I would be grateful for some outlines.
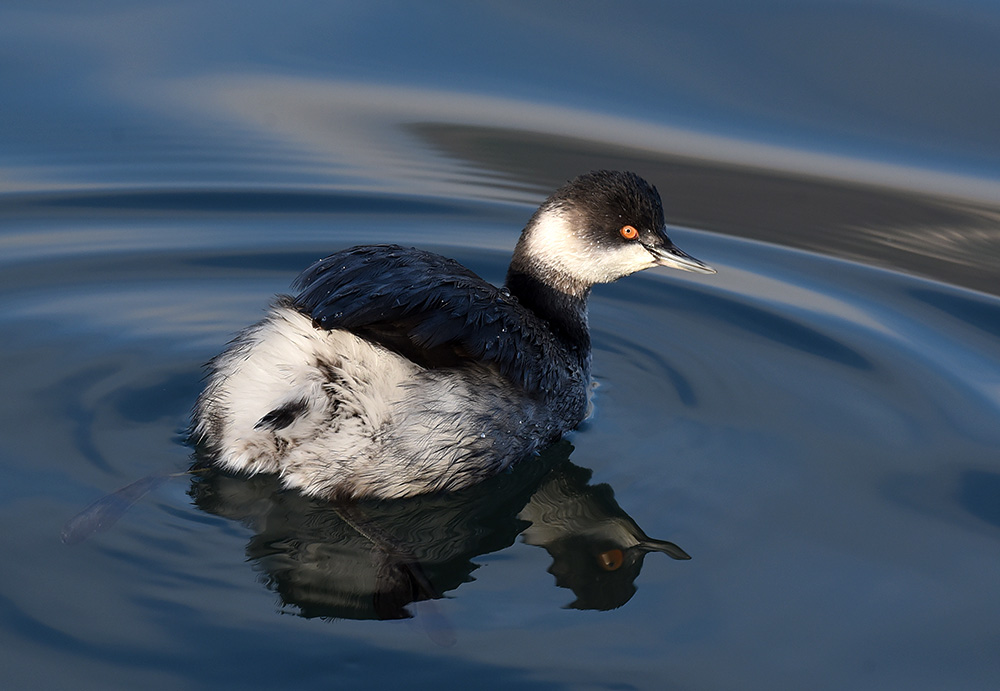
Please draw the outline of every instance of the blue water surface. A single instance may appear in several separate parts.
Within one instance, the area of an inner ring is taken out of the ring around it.
[[[6,3],[0,11],[0,445],[0,526],[0,662],[5,688],[319,688],[323,687],[985,689],[1000,685],[998,563],[1000,540],[1000,183],[1000,7],[978,1],[718,2],[697,3],[435,3]],[[268,479],[183,474],[193,460],[184,433],[206,362],[316,258],[358,243],[399,242],[446,253],[499,284],[518,233],[538,202],[565,179],[602,166],[635,170],[659,186],[676,244],[720,270],[710,277],[658,269],[595,289],[591,304],[595,379],[594,414],[564,443],[492,482],[459,495],[342,510],[283,491]],[[622,538],[641,534],[672,543],[689,561],[621,549]],[[85,512],[79,533],[72,522],[89,504],[139,481],[119,494],[104,523]]]

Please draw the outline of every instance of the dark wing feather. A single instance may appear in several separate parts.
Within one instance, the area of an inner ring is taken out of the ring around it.
[[[428,252],[391,245],[359,246],[341,251],[313,264],[298,277],[294,286],[300,290],[294,304],[323,329],[347,329],[426,362],[442,362],[443,353],[495,364],[502,374],[531,392],[547,392],[556,386],[561,354],[549,327],[508,293],[493,286],[456,261]]]

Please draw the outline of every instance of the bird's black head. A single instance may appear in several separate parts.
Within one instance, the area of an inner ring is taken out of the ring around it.
[[[597,283],[605,283],[653,266],[664,266],[702,273],[714,273],[713,269],[676,248],[666,233],[662,205],[657,189],[632,172],[596,171],[574,179],[551,195],[531,218],[518,242],[511,269],[534,275],[544,282],[567,293],[582,293]]]

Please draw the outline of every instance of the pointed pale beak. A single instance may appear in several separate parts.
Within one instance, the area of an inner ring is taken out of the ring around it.
[[[715,269],[684,252],[671,244],[664,246],[644,246],[653,256],[657,265],[703,274],[713,274],[717,273]]]

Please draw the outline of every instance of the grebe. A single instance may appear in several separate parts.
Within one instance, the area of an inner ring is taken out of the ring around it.
[[[658,190],[632,172],[598,171],[578,177],[552,194],[530,218],[516,245],[503,288],[494,287],[457,262],[428,252],[391,245],[361,246],[343,250],[313,264],[296,280],[297,296],[278,296],[263,320],[243,331],[209,365],[207,383],[195,406],[191,435],[211,462],[232,472],[278,474],[284,485],[311,495],[336,499],[393,498],[463,488],[502,470],[576,427],[586,417],[591,355],[586,303],[592,287],[658,265],[701,273],[715,273],[713,269],[676,248],[667,235]]]

